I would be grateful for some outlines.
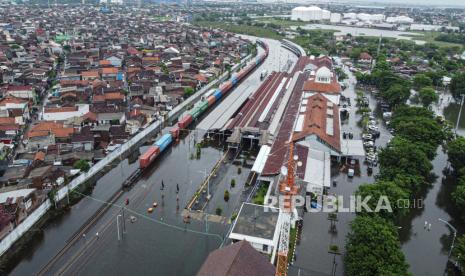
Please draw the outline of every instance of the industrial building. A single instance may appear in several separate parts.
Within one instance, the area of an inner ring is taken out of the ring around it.
[[[331,12],[327,10],[322,9],[316,6],[304,7],[300,6],[302,7],[297,7],[292,10],[291,19],[297,21],[297,20],[306,21],[315,21],[330,20]]]

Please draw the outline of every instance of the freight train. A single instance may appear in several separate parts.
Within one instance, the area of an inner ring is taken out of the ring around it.
[[[141,170],[149,166],[172,142],[174,140],[180,135],[180,131],[189,127],[190,124],[197,119],[210,107],[218,101],[252,71],[265,60],[269,52],[269,48],[267,44],[260,40],[257,40],[257,44],[265,50],[263,54],[261,54],[255,58],[254,62],[249,63],[248,65],[236,73],[233,73],[229,80],[223,83],[216,89],[207,92],[203,98],[195,104],[193,108],[186,113],[170,131],[171,132],[162,136],[139,157],[139,164]]]

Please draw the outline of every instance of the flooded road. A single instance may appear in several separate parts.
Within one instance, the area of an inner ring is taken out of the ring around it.
[[[123,194],[101,218],[60,257],[50,270],[50,273],[104,275],[126,274],[191,275],[196,273],[208,253],[219,247],[223,239],[223,235],[229,226],[226,219],[214,215],[207,223],[202,215],[191,218],[188,224],[184,223],[183,209],[196,191],[203,179],[205,169],[209,172],[223,154],[222,150],[211,147],[203,148],[200,159],[191,159],[191,154],[195,152],[194,138],[189,135],[161,155],[130,191]],[[63,248],[86,221],[93,216],[120,187],[126,178],[138,168],[138,162],[129,164],[127,159],[122,162],[98,180],[90,196],[82,199],[60,218],[43,227],[40,240],[29,248],[30,255],[24,257],[12,271],[11,275],[31,275],[37,273],[43,267]],[[223,216],[230,215],[239,199],[240,190],[248,173],[248,168],[242,168],[241,174],[237,174],[237,165],[226,167],[226,175],[212,199],[213,204],[206,209],[208,213],[219,207],[224,210]],[[277,41],[272,41],[269,56],[258,70],[266,69],[270,72],[284,66],[279,61],[289,56],[288,51],[284,50]],[[230,189],[230,201],[226,203],[223,198],[224,190],[233,177],[236,179],[236,186]],[[153,213],[146,212],[154,203],[158,203]],[[129,203],[124,212],[124,219],[122,208],[127,198]],[[122,233],[122,224],[126,227],[124,235],[118,233],[118,228]],[[260,81],[251,84],[258,88]],[[162,179],[165,187],[161,190]],[[177,195],[177,184],[180,190]]]
[[[457,212],[451,202],[450,195],[455,185],[454,180],[446,179],[442,171],[447,165],[447,156],[439,146],[436,158],[431,162],[434,166],[433,172],[435,176],[429,189],[425,191],[418,202],[423,204],[412,210],[409,215],[401,221],[397,222],[402,248],[413,275],[442,275],[446,267],[448,250],[449,250],[452,237],[452,232],[446,225],[437,219],[442,218],[456,227],[460,234],[465,232],[465,224],[458,219]],[[330,223],[326,213],[304,213],[304,225],[300,243],[297,247],[297,259],[289,269],[289,275],[330,275],[333,268],[333,255],[327,253],[330,245],[337,245],[343,254],[347,234],[350,230],[349,223],[356,215],[352,213],[338,213],[336,225],[337,233],[330,233]],[[361,175],[350,179],[346,174],[339,172],[333,163],[332,170],[332,180],[337,181],[337,186],[330,188],[329,193],[346,196],[352,195],[360,184],[374,182],[374,177],[367,174],[365,165],[362,166]],[[444,101],[442,105],[434,108],[440,114],[444,114],[445,118],[455,124],[459,108],[457,104]],[[354,132],[354,137],[359,138],[361,130],[356,124],[360,117],[353,108],[350,112],[349,122],[341,125],[342,132]],[[376,142],[376,146],[382,146],[387,143],[391,136],[382,122],[381,115],[378,110],[377,114],[381,136]],[[336,275],[344,275],[343,261],[341,256],[336,256]],[[355,91],[351,84],[342,94],[350,98],[354,104]],[[465,115],[463,111],[458,133],[465,136]],[[370,99],[370,107],[375,111],[376,99],[367,93]],[[432,224],[430,231],[424,228],[425,221]],[[373,174],[378,173],[378,168],[374,168]],[[443,98],[448,99],[448,94]],[[351,76],[351,81],[355,80]]]
[[[400,222],[400,236],[404,253],[410,266],[410,271],[415,275],[442,275],[446,267],[448,253],[452,239],[452,233],[448,226],[438,220],[440,218],[452,224],[458,231],[458,235],[465,233],[465,226],[464,221],[460,220],[456,210],[451,201],[451,192],[453,192],[456,184],[454,179],[447,179],[443,172],[447,165],[447,154],[443,152],[443,148],[439,146],[436,158],[432,161],[435,178],[429,190],[425,191],[425,196],[422,198],[423,202],[423,208],[414,209],[407,218]],[[445,118],[455,126],[460,106],[449,99],[449,94],[442,96],[446,100],[440,105],[434,106],[433,109],[438,114],[443,114]],[[457,133],[460,135],[465,135],[465,115],[462,111],[462,116]],[[425,222],[432,225],[430,230],[424,228]]]

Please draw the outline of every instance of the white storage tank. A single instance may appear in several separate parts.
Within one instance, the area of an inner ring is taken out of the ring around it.
[[[325,20],[330,20],[331,14],[331,12],[327,10],[322,10],[322,19]]]
[[[340,13],[331,13],[330,18],[330,22],[333,23],[340,23],[342,18]]]

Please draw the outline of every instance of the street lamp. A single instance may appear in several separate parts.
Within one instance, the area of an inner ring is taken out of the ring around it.
[[[204,177],[207,181],[207,200],[211,199],[210,198],[210,193],[209,182],[209,178],[207,173],[207,169],[205,167],[204,171],[197,171],[200,173],[204,173]]]
[[[454,247],[455,240],[457,233],[457,231],[455,227],[445,220],[440,218],[438,219],[441,223],[442,222],[448,226],[453,232],[453,237],[450,249],[449,248],[448,258],[448,262],[449,262],[452,252],[452,251]],[[443,275],[446,275],[446,270],[445,270]],[[446,268],[447,270],[447,265]]]
[[[462,109],[464,102],[465,95],[461,95],[461,99],[459,112],[458,115],[456,124],[455,129],[455,133],[457,136],[457,132],[459,125]]]

